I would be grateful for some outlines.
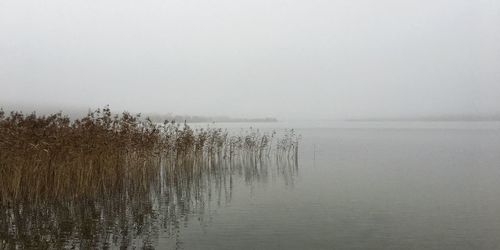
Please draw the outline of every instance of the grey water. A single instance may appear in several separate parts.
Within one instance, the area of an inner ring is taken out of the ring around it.
[[[265,124],[251,124],[264,130],[294,127],[302,136],[298,176],[291,184],[280,181],[250,185],[241,184],[234,187],[233,198],[229,204],[214,209],[207,226],[201,226],[195,221],[191,221],[181,228],[180,240],[185,249],[500,249],[500,122],[305,122],[299,123]],[[224,124],[232,129],[250,126],[247,124]],[[161,239],[159,247],[166,243],[169,239]]]
[[[65,243],[55,246],[83,246],[77,242],[84,240],[93,242],[91,246],[107,248],[200,249],[500,249],[500,122],[314,122],[192,124],[196,127],[222,127],[236,133],[250,127],[269,132],[293,128],[301,137],[297,167],[274,166],[265,171],[249,172],[243,169],[239,174],[211,176],[204,185],[188,186],[188,191],[179,189],[160,199],[147,199],[119,205],[82,205],[83,208],[69,210],[65,208],[55,214],[63,214],[61,221],[67,221],[78,231],[66,239],[62,232],[52,237],[54,241],[65,239]],[[1,225],[12,222],[0,220],[0,246],[9,233]],[[104,218],[111,218],[105,226],[95,226]],[[50,224],[54,217],[49,217],[44,223]],[[51,231],[64,232],[65,229],[51,229]]]

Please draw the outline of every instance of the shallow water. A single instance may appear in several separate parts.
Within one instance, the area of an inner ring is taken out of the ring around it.
[[[211,127],[225,127],[235,131],[252,126],[267,131],[293,127],[301,135],[298,168],[274,167],[266,171],[213,176],[197,186],[193,196],[177,193],[168,197],[133,201],[120,207],[100,205],[91,214],[89,221],[98,221],[109,217],[112,225],[124,219],[119,231],[108,225],[95,230],[84,230],[67,238],[62,234],[57,235],[76,246],[82,238],[92,241],[92,246],[115,247],[122,245],[163,249],[418,249],[500,249],[500,124],[496,122],[292,122],[264,124],[210,124]],[[79,225],[89,227],[85,217]],[[65,215],[70,222],[75,212]],[[195,124],[202,127],[206,124]]]

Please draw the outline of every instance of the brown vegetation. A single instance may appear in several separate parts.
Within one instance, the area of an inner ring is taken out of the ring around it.
[[[72,121],[60,113],[47,116],[27,115],[17,112],[11,112],[8,116],[0,110],[0,204],[7,205],[22,202],[34,203],[57,200],[80,199],[105,195],[130,195],[150,192],[150,188],[158,188],[162,183],[184,181],[175,179],[176,172],[182,172],[184,177],[199,171],[219,171],[231,169],[233,165],[247,161],[257,162],[275,155],[276,159],[297,161],[297,137],[292,132],[279,139],[273,134],[263,134],[254,130],[245,135],[232,135],[220,129],[193,129],[185,124],[168,123],[156,124],[147,119],[142,119],[137,115],[126,113],[119,115],[113,115],[108,107],[90,113],[84,118]]]

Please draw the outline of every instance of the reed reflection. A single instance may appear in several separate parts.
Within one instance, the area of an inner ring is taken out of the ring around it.
[[[121,192],[104,192],[98,195],[74,198],[70,200],[34,203],[26,202],[4,205],[0,209],[0,246],[7,249],[19,247],[24,248],[92,248],[127,247],[134,246],[144,248],[155,247],[160,236],[167,237],[180,247],[180,228],[193,218],[203,223],[209,223],[207,219],[211,208],[230,203],[234,182],[243,181],[250,186],[257,183],[268,182],[271,176],[283,178],[285,184],[292,185],[298,173],[298,165],[296,159],[287,157],[276,146],[268,156],[255,157],[258,151],[237,151],[230,157],[224,157],[223,153],[212,154],[206,151],[199,154],[185,155],[164,155],[150,160],[149,164],[157,163],[157,173],[150,173],[148,181],[131,182],[134,178],[128,179],[127,187]]]

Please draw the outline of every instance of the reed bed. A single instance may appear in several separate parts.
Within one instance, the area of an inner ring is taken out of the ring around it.
[[[166,121],[162,124],[154,123],[150,120],[125,112],[119,115],[112,114],[111,110],[108,107],[91,112],[84,118],[72,120],[60,113],[40,117],[34,113],[25,115],[20,112],[0,113],[0,205],[7,206],[23,203],[37,204],[45,202],[92,199],[96,197],[146,195],[151,193],[151,189],[161,190],[167,185],[176,184],[181,185],[203,172],[242,171],[236,166],[252,164],[253,171],[262,171],[262,162],[270,160],[296,162],[298,151],[298,136],[292,131],[278,137],[275,133],[267,134],[253,129],[244,134],[231,134],[226,130],[212,128],[194,129],[185,124],[180,124]]]
[[[0,249],[46,248],[51,249],[87,249],[126,248],[133,244],[138,248],[151,248],[158,239],[159,231],[169,236],[170,241],[181,244],[179,228],[188,221],[192,219],[204,224],[209,222],[214,207],[223,206],[231,202],[234,182],[244,181],[248,185],[265,182],[280,177],[285,185],[292,185],[299,169],[295,161],[272,156],[276,149],[271,149],[269,157],[262,153],[262,158],[255,159],[253,155],[260,154],[259,150],[247,151],[236,150],[229,161],[229,155],[224,158],[224,150],[212,156],[208,147],[198,154],[194,154],[190,157],[182,157],[175,153],[158,157],[159,170],[150,181],[141,183],[147,187],[121,189],[124,192],[109,192],[85,197],[81,196],[77,199],[61,199],[43,203],[19,202],[5,206],[0,204]],[[253,130],[254,135],[249,131],[242,133],[247,136],[260,137],[258,131]],[[228,135],[228,142],[233,137]]]

